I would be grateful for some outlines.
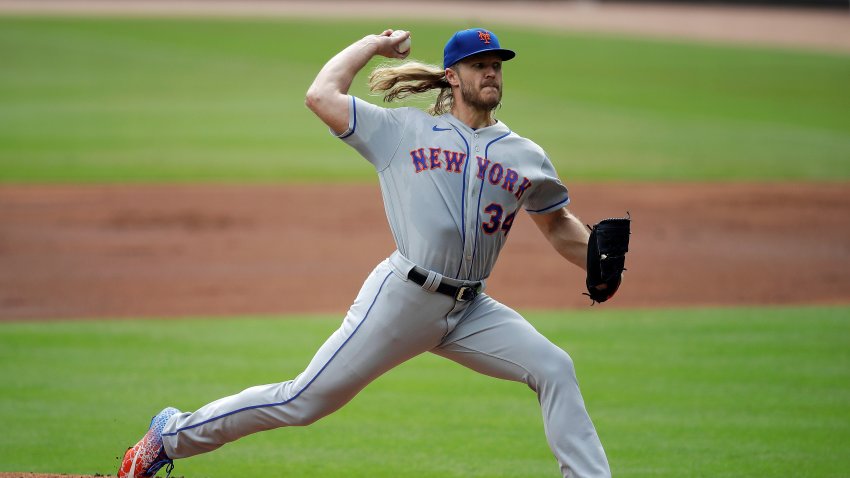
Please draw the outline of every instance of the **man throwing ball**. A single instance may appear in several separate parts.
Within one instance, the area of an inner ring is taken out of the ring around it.
[[[371,90],[384,92],[386,102],[438,89],[436,102],[427,113],[415,108],[386,109],[347,94],[355,76],[375,55],[400,59],[407,58],[409,33],[369,35],[342,50],[322,68],[307,92],[306,105],[340,138],[376,168],[387,216],[397,250],[370,273],[339,329],[322,345],[304,372],[291,381],[253,387],[185,414],[169,407],[155,416],[145,437],[125,454],[119,476],[149,476],[178,459],[208,452],[248,434],[280,427],[308,425],[340,408],[379,375],[424,352],[434,353],[484,374],[525,384],[535,391],[542,411],[546,437],[564,477],[607,477],[611,474],[603,448],[586,410],[570,356],[538,332],[518,313],[484,293],[485,283],[509,234],[517,214],[524,209],[559,254],[578,267],[602,270],[587,279],[593,300],[606,301],[619,287],[625,248],[609,251],[609,243],[629,228],[627,222],[617,222],[615,235],[602,228],[592,230],[598,241],[589,249],[589,230],[566,208],[570,198],[544,151],[493,116],[502,99],[503,64],[516,54],[502,47],[494,32],[478,28],[456,32],[446,43],[442,68],[413,62],[375,69],[369,79]],[[610,262],[595,266],[600,259]]]

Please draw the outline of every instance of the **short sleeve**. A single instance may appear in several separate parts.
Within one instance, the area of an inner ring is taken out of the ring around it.
[[[351,103],[349,110],[349,125],[347,130],[336,136],[351,146],[380,171],[387,166],[398,147],[403,137],[407,108],[390,109],[377,106],[350,95]]]
[[[533,214],[543,214],[551,212],[569,204],[570,200],[568,191],[566,187],[560,180],[549,158],[544,155],[540,172],[540,176],[536,177],[529,195],[525,203],[525,208],[528,213]]]

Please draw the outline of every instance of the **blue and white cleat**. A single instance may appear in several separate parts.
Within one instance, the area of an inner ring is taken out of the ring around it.
[[[167,477],[173,468],[173,461],[165,453],[162,441],[162,431],[169,418],[175,414],[180,413],[178,409],[169,406],[152,418],[148,431],[136,445],[128,449],[124,457],[118,472],[118,478],[134,478],[153,477],[164,466],[168,465],[166,469]]]

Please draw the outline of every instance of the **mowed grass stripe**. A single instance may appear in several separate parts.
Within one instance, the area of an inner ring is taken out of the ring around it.
[[[850,309],[810,307],[647,311],[604,310],[527,313],[530,322],[573,356],[585,398],[618,477],[729,476],[782,477],[792,470],[805,477],[836,477],[850,474],[844,451],[850,437]],[[253,385],[288,379],[301,372],[317,348],[338,325],[338,317],[292,317],[281,320],[244,317],[220,320],[188,319],[175,320],[8,323],[0,325],[0,371],[3,378],[0,417],[6,431],[0,439],[0,471],[24,470],[90,474],[114,472],[117,456],[145,430],[147,418],[167,404],[188,410]],[[535,395],[525,386],[481,376],[428,353],[405,364],[377,380],[345,408],[308,428],[278,430],[254,435],[212,453],[177,462],[179,475],[198,477],[256,476],[449,477],[557,477],[557,469],[545,441]]]
[[[321,181],[372,180],[375,172],[350,149],[328,135],[326,129],[303,105],[304,92],[325,61],[356,38],[383,28],[387,21],[359,22],[199,19],[113,19],[1,17],[0,28],[0,182],[225,181]],[[842,180],[850,179],[850,94],[844,84],[850,75],[850,56],[633,39],[612,36],[546,33],[500,26],[501,41],[520,53],[506,65],[505,107],[497,113],[519,134],[532,138],[545,148],[566,179],[711,180],[795,179]],[[459,25],[411,22],[402,26],[414,32],[414,58],[439,65],[444,41]],[[381,60],[375,60],[356,78],[352,93],[366,97],[366,73]]]

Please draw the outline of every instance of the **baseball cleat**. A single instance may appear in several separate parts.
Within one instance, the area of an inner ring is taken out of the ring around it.
[[[165,453],[162,441],[162,431],[169,418],[180,411],[172,407],[167,407],[152,418],[148,431],[136,445],[127,449],[118,472],[118,478],[133,478],[152,477],[164,466],[168,465],[166,472],[169,476],[174,463]]]

